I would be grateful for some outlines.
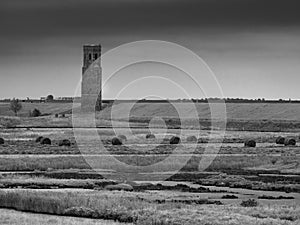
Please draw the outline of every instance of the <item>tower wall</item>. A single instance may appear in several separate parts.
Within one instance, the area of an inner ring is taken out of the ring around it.
[[[81,109],[84,111],[88,111],[101,110],[102,92],[101,87],[102,89],[102,80],[101,57],[101,45],[83,45],[83,65],[82,70],[81,101]]]

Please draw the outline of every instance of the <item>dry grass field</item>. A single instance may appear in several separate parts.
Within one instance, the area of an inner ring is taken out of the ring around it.
[[[71,110],[73,106],[73,103],[36,103],[22,102],[22,108],[20,112],[19,111],[18,116],[26,117],[29,115],[29,111],[31,111],[36,108],[40,110],[42,114],[50,114],[63,113],[63,112]],[[10,103],[0,103],[0,115],[3,116],[14,116],[14,114],[10,109]],[[75,105],[76,107],[76,102]]]
[[[233,225],[274,225],[298,225],[300,221],[300,152],[299,143],[294,146],[279,145],[275,143],[277,136],[289,137],[299,141],[298,125],[300,108],[298,104],[227,104],[229,126],[223,139],[218,130],[209,130],[209,112],[207,104],[197,104],[198,113],[205,123],[201,130],[190,127],[179,129],[172,107],[163,103],[154,104],[140,103],[131,110],[131,124],[134,128],[128,130],[124,128],[127,119],[122,117],[122,111],[128,106],[124,103],[116,105],[119,112],[117,120],[117,131],[110,128],[109,108],[96,115],[98,128],[97,132],[101,139],[106,151],[99,149],[89,128],[79,129],[81,135],[86,136],[86,143],[77,143],[72,127],[72,115],[56,118],[53,114],[67,112],[72,105],[56,103],[24,103],[21,117],[12,117],[5,104],[0,104],[1,123],[0,136],[6,142],[0,145],[0,206],[3,213],[0,217],[0,224],[19,224],[21,220],[33,224],[104,224],[171,225],[188,224]],[[115,174],[118,168],[112,168],[106,157],[113,156],[122,163],[143,166],[161,161],[174,151],[177,146],[177,158],[165,164],[163,170],[158,172],[145,173],[144,180],[129,181],[116,179]],[[210,166],[204,171],[198,171],[199,162],[203,156],[212,155],[221,144],[221,147]],[[158,126],[150,130],[147,126],[153,116],[162,116],[169,122],[167,130]],[[180,158],[186,156],[192,148],[194,153],[181,170],[173,175],[173,168],[180,164]],[[113,146],[111,140],[118,133],[124,134],[128,139],[120,146]],[[47,115],[36,118],[28,118],[25,112],[37,108]],[[40,136],[51,138],[51,145],[43,145],[35,141]],[[181,137],[181,143],[177,145],[169,145],[169,139],[175,135]],[[254,139],[257,143],[255,148],[243,147],[246,139]],[[188,119],[190,109],[185,107],[184,103],[176,103],[181,107]],[[63,138],[71,141],[71,146],[58,146]],[[192,144],[187,138],[194,134],[199,139]],[[155,139],[146,139],[150,131],[155,135]],[[101,158],[102,163],[97,167],[91,167],[90,163],[96,164]],[[168,181],[156,181],[167,175]],[[84,155],[77,146],[84,146]],[[127,189],[120,188],[125,181]],[[206,143],[210,136],[210,142]]]
[[[299,209],[295,206],[281,206],[275,207],[263,205],[254,207],[243,207],[232,204],[228,205],[209,204],[207,200],[200,201],[195,194],[193,198],[199,200],[193,203],[185,203],[185,198],[175,193],[160,193],[162,194],[143,192],[138,193],[130,192],[90,191],[83,191],[77,190],[73,191],[47,190],[0,190],[1,206],[27,211],[48,213],[58,215],[68,215],[101,219],[109,219],[125,223],[130,222],[141,225],[156,224],[166,225],[173,224],[180,224],[193,225],[191,224],[238,225],[242,224],[249,225],[268,225],[275,224],[296,225],[299,221]],[[157,201],[161,198],[169,200],[165,202]]]
[[[292,103],[294,104],[286,103],[226,103],[226,113],[228,119],[241,120],[283,120],[300,121],[300,108],[298,103]],[[210,107],[208,103],[197,103],[192,105],[187,103],[138,103],[133,106],[133,108],[131,104],[124,103],[120,103],[113,106],[114,115],[118,118],[124,118],[122,112],[126,111],[130,111],[130,116],[135,117],[169,117],[171,118],[178,117],[178,114],[175,109],[174,106],[181,112],[182,112],[183,118],[189,118],[191,110],[196,107],[198,114],[200,119],[211,119]],[[102,112],[104,117],[109,116],[110,108],[107,108]],[[212,103],[214,108],[219,108],[223,107],[220,103]],[[128,107],[132,107],[131,109]]]

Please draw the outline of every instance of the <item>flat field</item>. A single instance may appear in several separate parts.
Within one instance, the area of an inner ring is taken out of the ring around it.
[[[94,131],[87,128],[79,129],[79,133],[87,141],[81,144],[74,136],[73,130],[69,128],[28,128],[0,129],[0,135],[6,142],[0,146],[0,207],[14,209],[18,211],[5,211],[5,217],[1,216],[0,223],[18,224],[20,220],[28,221],[32,224],[38,223],[49,224],[60,223],[71,224],[106,224],[127,224],[149,225],[202,224],[223,225],[258,224],[265,225],[278,224],[295,225],[300,223],[300,155],[299,144],[292,146],[276,145],[275,141],[278,136],[290,137],[299,142],[299,133],[292,132],[226,131],[224,138],[218,130],[172,129],[134,127],[133,129],[117,128],[100,128],[96,130],[97,137],[93,137]],[[130,181],[117,179],[118,167],[112,167],[107,159],[112,157],[123,163],[141,167],[159,162],[175,154],[174,160],[164,164],[163,171],[145,171],[144,176],[132,176]],[[199,164],[205,156],[214,157],[213,161],[205,171],[199,171]],[[119,134],[124,134],[127,139],[121,146],[113,146],[110,139]],[[43,145],[35,141],[38,136],[49,137],[52,141],[52,145]],[[181,143],[177,145],[169,145],[169,138],[175,135],[181,137]],[[245,139],[254,139],[258,143],[255,148],[244,147]],[[186,164],[177,172],[172,169],[181,164],[181,157],[190,157]],[[72,142],[71,146],[59,146],[59,141],[66,138]],[[195,142],[189,142],[186,138],[193,135],[199,139]],[[53,214],[53,218],[49,215],[43,217],[38,214],[27,214],[27,212]],[[147,139],[145,135],[150,132],[155,135],[155,139]],[[165,176],[168,181],[161,181]],[[100,147],[97,140],[100,136]]]

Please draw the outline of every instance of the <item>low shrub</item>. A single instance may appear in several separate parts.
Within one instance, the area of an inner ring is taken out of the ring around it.
[[[258,202],[254,199],[250,199],[242,201],[242,203],[240,205],[243,207],[257,207],[258,206]]]
[[[238,199],[238,196],[234,195],[224,195],[223,194],[222,199]]]
[[[58,144],[60,146],[71,146],[71,142],[67,139],[63,139],[65,140],[60,140]]]
[[[5,142],[3,138],[0,138],[0,145],[4,144],[4,142]]]
[[[296,199],[292,196],[281,196],[281,195],[277,197],[264,195],[263,196],[259,196],[258,199],[262,199],[275,200],[280,200],[285,199],[289,200],[292,199]]]
[[[104,188],[111,191],[133,191],[133,187],[131,185],[122,183],[123,184],[109,185],[108,185]]]
[[[37,109],[35,108],[31,113],[32,118],[33,117],[37,117],[41,116],[41,112]]]
[[[208,139],[206,138],[199,138],[197,142],[200,143],[208,143]]]

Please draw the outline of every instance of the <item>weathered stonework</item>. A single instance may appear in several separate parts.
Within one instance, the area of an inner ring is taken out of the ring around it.
[[[83,65],[82,69],[81,100],[81,107],[82,111],[88,111],[101,110],[102,92],[101,87],[102,89],[102,80],[101,57],[101,45],[83,45]]]

